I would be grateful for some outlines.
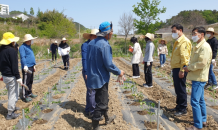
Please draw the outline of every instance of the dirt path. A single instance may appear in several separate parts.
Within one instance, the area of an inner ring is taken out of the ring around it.
[[[176,97],[174,96],[168,91],[162,88],[154,82],[153,83],[154,88],[149,88],[149,89],[142,87],[143,83],[145,83],[144,79],[144,75],[143,73],[139,73],[141,74],[141,78],[137,79],[133,79],[137,84],[138,90],[142,92],[150,99],[148,100],[152,100],[156,102],[159,100],[161,101],[161,106],[167,116],[172,118],[177,125],[177,126],[183,130],[185,127],[190,126],[190,124],[186,122],[191,121],[193,121],[192,110],[191,106],[189,103],[187,109],[188,113],[186,116],[178,117],[174,117],[172,113],[166,110],[176,107]],[[130,78],[132,77],[132,67],[128,65],[119,59],[114,59],[115,62],[118,67],[123,69],[126,73],[126,76]],[[210,127],[205,128],[202,130],[215,130],[218,126],[217,121],[216,123],[212,117],[213,116],[208,116],[208,121],[207,121],[210,126]]]
[[[66,106],[65,111],[61,113],[59,119],[53,127],[57,130],[61,129],[70,130],[90,130],[92,129],[91,120],[85,117],[83,113],[85,109],[86,93],[86,87],[83,79],[81,75],[79,79],[79,80],[74,89],[72,89],[72,92],[68,99],[69,99],[69,101]],[[123,109],[116,93],[118,91],[114,88],[113,87],[114,83],[111,79],[110,81],[109,88],[109,114],[111,115],[115,115],[117,116],[114,122],[114,123],[108,125],[106,126],[102,124],[104,124],[104,120],[100,122],[101,128],[108,130],[128,130],[130,129],[130,125],[126,123],[123,119],[122,109]],[[131,130],[136,130],[136,128],[131,127]]]
[[[66,74],[67,72],[61,68],[57,68],[57,71],[52,75],[50,75],[45,79],[41,82],[36,84],[33,84],[33,93],[38,95],[38,97],[31,102],[30,103],[26,103],[20,100],[19,99],[16,105],[22,109],[23,108],[27,108],[28,106],[30,110],[33,107],[32,102],[34,102],[38,101],[43,97],[43,93],[46,92],[47,92],[49,86],[50,88],[56,83],[57,83],[60,77],[60,75],[62,76]],[[5,130],[6,129],[12,129],[13,126],[17,124],[19,118],[20,119],[21,119],[21,115],[18,119],[7,121],[5,118],[7,114],[7,103],[5,103],[1,106],[0,107],[0,120],[1,120],[0,124],[0,128]],[[70,66],[71,68],[77,64],[81,59],[74,59],[70,60]],[[19,113],[21,113],[21,111],[16,112]]]

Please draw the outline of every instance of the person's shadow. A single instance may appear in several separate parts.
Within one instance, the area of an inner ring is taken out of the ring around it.
[[[74,128],[81,128],[81,127],[85,129],[86,130],[91,130],[92,128],[92,124],[79,117],[75,117],[75,115],[69,114],[65,114],[61,116],[63,117],[62,118],[66,120],[72,127],[72,128],[76,127]],[[70,109],[74,112],[76,113],[80,113],[84,114],[85,106],[85,105],[77,103],[76,101],[66,101],[68,102],[63,102],[60,104],[60,108],[61,107],[65,109]]]
[[[0,115],[3,115],[5,118],[7,116],[8,110],[2,105],[4,104],[0,104]]]

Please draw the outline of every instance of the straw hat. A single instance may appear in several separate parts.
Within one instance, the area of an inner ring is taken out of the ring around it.
[[[154,39],[154,34],[148,33],[144,36],[147,37],[152,40]]]
[[[165,41],[165,44],[167,44],[167,41],[165,39],[161,39],[160,38],[159,43],[161,43],[161,41]]]
[[[32,35],[30,34],[26,34],[24,37],[24,42],[36,39],[38,37],[32,37]]]
[[[217,33],[213,30],[215,29],[211,27],[209,28],[208,28],[206,32],[213,32],[215,34],[213,35],[218,35],[218,33]]]
[[[92,28],[91,33],[84,33],[83,36],[85,39],[90,39],[91,34],[92,35],[96,35],[99,31],[98,29],[93,29]]]
[[[64,37],[63,39],[62,37],[62,41],[66,41],[68,40]]]
[[[11,32],[7,32],[3,34],[3,38],[0,42],[0,45],[9,45],[10,43],[19,41],[20,38],[19,37],[15,37]]]

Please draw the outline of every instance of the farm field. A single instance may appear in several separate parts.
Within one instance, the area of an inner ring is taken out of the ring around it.
[[[60,59],[56,63],[52,63],[46,60],[37,62],[37,71],[35,75],[33,87],[33,92],[39,96],[30,103],[26,103],[19,99],[16,106],[22,109],[16,112],[21,114],[18,119],[7,121],[5,118],[7,114],[7,95],[3,83],[1,82],[0,116],[1,120],[0,125],[0,129],[5,130],[23,130],[24,125],[26,129],[35,130],[51,130],[55,129],[78,130],[88,130],[92,129],[91,120],[84,115],[86,100],[86,87],[82,75],[82,67],[80,58],[70,59],[70,70],[68,71],[63,70],[63,65]],[[155,59],[153,69],[154,87],[149,89],[142,87],[144,82],[143,65],[140,65],[141,77],[138,79],[132,79],[132,69],[129,58],[114,58],[114,63],[125,71],[126,80],[124,85],[120,85],[116,82],[117,76],[112,74],[111,77],[109,87],[109,115],[116,115],[116,119],[109,125],[104,125],[104,120],[100,122],[101,128],[108,130],[134,130],[157,129],[157,120],[159,121],[159,130],[177,130],[179,129],[184,130],[186,126],[190,126],[190,121],[193,121],[191,105],[188,105],[188,115],[180,117],[175,117],[172,112],[167,111],[174,107],[176,99],[174,89],[170,75],[170,71],[169,60],[164,68],[159,68],[158,59]],[[208,118],[208,127],[202,129],[205,130],[214,130],[218,129],[218,113],[216,101],[217,99],[217,93],[211,94],[212,91],[206,89],[205,94],[205,98],[207,106]],[[160,101],[160,111],[163,112],[158,119],[154,111],[158,111],[158,101]],[[186,93],[190,93],[191,89],[190,90],[191,83],[187,82],[188,88]],[[22,110],[24,110],[24,117],[22,114]]]

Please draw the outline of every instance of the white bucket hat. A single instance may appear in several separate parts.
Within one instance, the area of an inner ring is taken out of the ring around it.
[[[66,41],[68,40],[64,37],[63,39],[62,37],[62,41]]]
[[[56,40],[54,43],[58,43]]]
[[[215,29],[211,27],[209,28],[208,28],[206,32],[213,32],[215,34],[213,35],[218,35],[218,33],[217,33],[213,30]]]
[[[97,29],[93,29],[92,28],[91,33],[84,33],[83,36],[85,39],[90,39],[90,35],[95,35],[100,31]]]
[[[152,40],[154,39],[154,34],[148,33],[144,36],[142,37],[145,38],[147,37]]]
[[[24,38],[24,42],[36,39],[38,37],[32,37],[32,35],[30,34],[25,34]]]

